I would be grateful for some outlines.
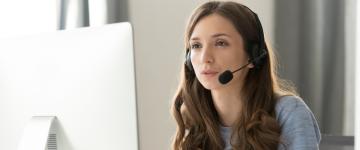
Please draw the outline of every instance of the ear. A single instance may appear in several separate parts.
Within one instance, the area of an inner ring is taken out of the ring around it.
[[[254,68],[254,64],[253,63],[249,63],[247,66],[247,68]],[[248,62],[250,62],[251,61],[249,57]]]
[[[247,65],[248,68],[254,68],[254,64],[253,63],[249,63],[251,64]]]

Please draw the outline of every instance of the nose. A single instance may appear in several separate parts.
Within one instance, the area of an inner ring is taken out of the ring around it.
[[[200,58],[202,63],[210,63],[214,62],[214,58],[212,50],[209,48],[204,47],[204,48],[201,54],[201,58]]]

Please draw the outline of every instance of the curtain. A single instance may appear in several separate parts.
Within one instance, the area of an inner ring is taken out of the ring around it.
[[[128,20],[128,4],[127,0],[58,0],[58,30],[90,26],[100,26],[106,24],[119,22],[123,22]]]
[[[274,48],[278,51],[279,59],[281,65],[279,71],[280,76],[291,81],[295,84],[300,95],[308,105],[313,112],[317,119],[322,133],[337,135],[343,135],[344,131],[345,110],[347,109],[345,104],[346,100],[345,93],[345,55],[346,51],[345,38],[345,1],[331,0],[277,0],[275,6],[275,13],[276,19]]]

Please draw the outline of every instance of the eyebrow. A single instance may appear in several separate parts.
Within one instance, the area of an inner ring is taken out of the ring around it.
[[[215,38],[220,36],[224,36],[231,37],[231,36],[225,33],[217,33],[213,35],[210,37]],[[194,37],[189,40],[198,40],[201,38],[197,37]]]

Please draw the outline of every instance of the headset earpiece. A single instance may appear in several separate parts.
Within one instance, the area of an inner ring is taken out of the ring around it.
[[[248,8],[253,14],[254,15],[257,27],[259,39],[259,41],[255,43],[249,43],[249,48],[248,46],[250,52],[248,53],[250,56],[250,61],[254,66],[256,68],[260,68],[261,64],[262,66],[264,62],[267,54],[268,54],[266,44],[264,39],[264,35],[262,26],[260,21],[256,13],[252,11],[252,10]],[[246,5],[245,7],[247,8]]]
[[[257,50],[258,52],[260,51],[260,54],[257,54],[255,58],[251,60],[251,62],[254,66],[255,68],[259,68],[264,62],[265,58],[267,54],[267,51],[264,49],[260,49],[262,50]]]
[[[186,52],[186,56],[185,60],[186,58],[185,63],[186,67],[191,71],[193,71],[193,67],[191,61],[191,53],[189,49],[187,49]]]
[[[261,49],[259,45],[257,44],[250,44],[249,49],[250,58],[249,62],[253,64],[254,68],[259,68],[263,63],[263,61],[267,53],[268,52],[264,49]]]

